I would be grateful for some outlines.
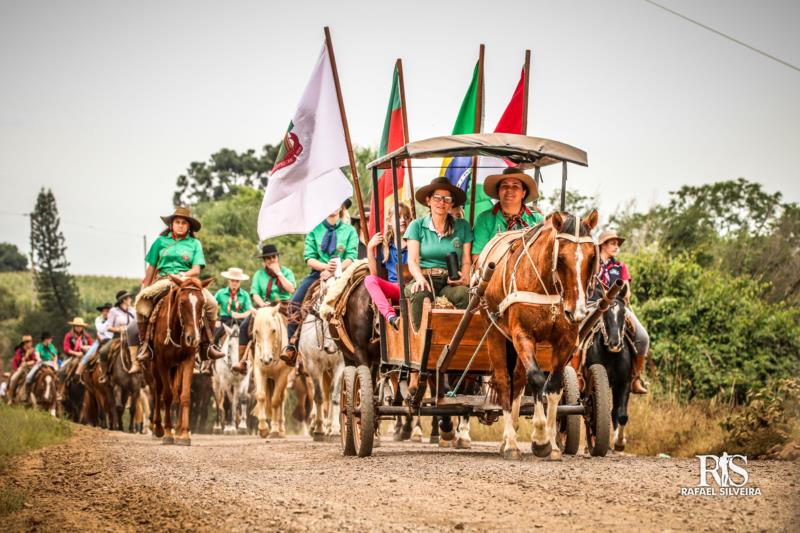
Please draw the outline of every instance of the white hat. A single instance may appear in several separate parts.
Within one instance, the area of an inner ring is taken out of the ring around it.
[[[245,274],[241,268],[235,267],[230,267],[228,270],[221,273],[221,276],[227,279],[234,280],[244,281],[249,279],[249,276]]]

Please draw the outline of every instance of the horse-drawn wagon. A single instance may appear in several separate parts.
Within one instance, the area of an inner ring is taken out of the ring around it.
[[[437,416],[475,416],[483,423],[494,423],[502,413],[507,419],[502,451],[507,458],[520,457],[515,438],[518,416],[534,416],[533,452],[543,457],[553,451],[552,441],[565,453],[574,454],[579,448],[581,416],[585,423],[588,449],[592,455],[604,456],[609,447],[608,381],[602,364],[583,369],[574,355],[582,322],[596,320],[608,305],[605,299],[592,313],[586,312],[584,291],[595,275],[597,250],[589,232],[597,222],[596,212],[584,219],[560,211],[535,228],[500,235],[488,245],[473,268],[468,309],[439,309],[426,299],[419,328],[413,327],[400,275],[399,325],[397,331],[380,318],[380,365],[346,367],[341,396],[342,449],[345,455],[370,456],[380,419],[402,415]],[[562,164],[562,211],[568,163],[587,166],[586,152],[552,140],[507,134],[474,134],[439,137],[411,143],[368,164],[376,191],[379,169],[391,169],[393,192],[398,190],[397,169],[405,160],[465,156],[487,156],[533,170],[538,180],[542,166]],[[482,385],[477,395],[462,393],[465,379]],[[399,227],[398,194],[394,194],[395,227]],[[533,285],[524,269],[532,269],[541,285]],[[395,231],[396,249],[401,249],[401,235]],[[619,288],[615,286],[605,297],[610,300]],[[557,404],[557,409],[548,409],[548,403]],[[476,186],[473,167],[472,193]],[[431,397],[425,398],[426,386]]]

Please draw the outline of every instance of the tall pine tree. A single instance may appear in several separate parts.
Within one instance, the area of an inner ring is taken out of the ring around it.
[[[39,312],[46,327],[54,334],[59,336],[67,331],[66,323],[76,315],[79,301],[79,293],[73,277],[68,272],[69,263],[66,258],[66,248],[65,239],[60,229],[60,219],[52,190],[42,189],[39,193],[34,211],[31,215],[31,247],[35,286],[37,293]]]

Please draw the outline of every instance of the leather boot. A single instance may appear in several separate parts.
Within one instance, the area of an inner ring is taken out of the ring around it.
[[[244,375],[247,371],[247,360],[245,359],[245,355],[247,350],[247,346],[239,346],[239,362],[232,367],[232,371]]]
[[[219,350],[214,344],[210,342],[205,341],[200,344],[200,356],[201,360],[214,360],[219,359],[225,357],[225,353]]]
[[[294,367],[296,363],[297,359],[297,349],[293,344],[289,344],[284,347],[279,357],[287,366]]]
[[[136,356],[136,347],[128,346],[129,353],[131,358],[131,366],[128,372],[130,374],[135,374],[141,372],[141,366]]]
[[[148,327],[148,318],[137,315],[137,326],[139,331],[140,343],[138,353],[135,358],[135,360],[142,361],[147,361],[152,358],[152,354],[149,348]]]
[[[98,364],[100,374],[98,378],[98,382],[102,384],[107,383],[108,379],[108,370],[107,366],[104,362],[100,361]]]
[[[645,356],[636,354],[634,358],[631,376],[632,380],[631,385],[631,392],[634,394],[648,394],[648,390],[645,385],[641,377],[645,360]]]

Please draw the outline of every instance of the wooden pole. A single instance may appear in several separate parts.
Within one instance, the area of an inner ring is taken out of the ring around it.
[[[396,62],[396,68],[398,72],[399,89],[400,93],[403,126],[404,138],[404,144],[409,143],[410,139],[408,128],[407,114],[404,83],[404,77],[402,65],[402,59],[398,58]],[[414,190],[411,159],[406,159],[404,164],[405,164],[408,176],[408,182],[411,193],[410,206],[413,218],[416,218],[416,212],[414,196]]]
[[[523,104],[522,127],[522,134],[527,135],[528,102],[529,96],[530,63],[531,54],[530,50],[526,50],[523,71],[524,75],[523,88]]]
[[[484,57],[485,45],[481,43],[479,51],[478,82],[475,123],[474,130],[477,134],[482,132],[483,97],[484,73]],[[472,161],[472,170],[470,190],[470,225],[474,225],[476,192],[477,182],[477,156],[473,156]]]
[[[365,212],[359,183],[354,154],[351,141],[345,109],[338,74],[329,28],[325,25],[324,30],[326,46],[329,55],[336,91],[349,160],[351,175],[358,205],[358,209],[361,220],[360,227],[364,240],[365,245],[369,240]]]

